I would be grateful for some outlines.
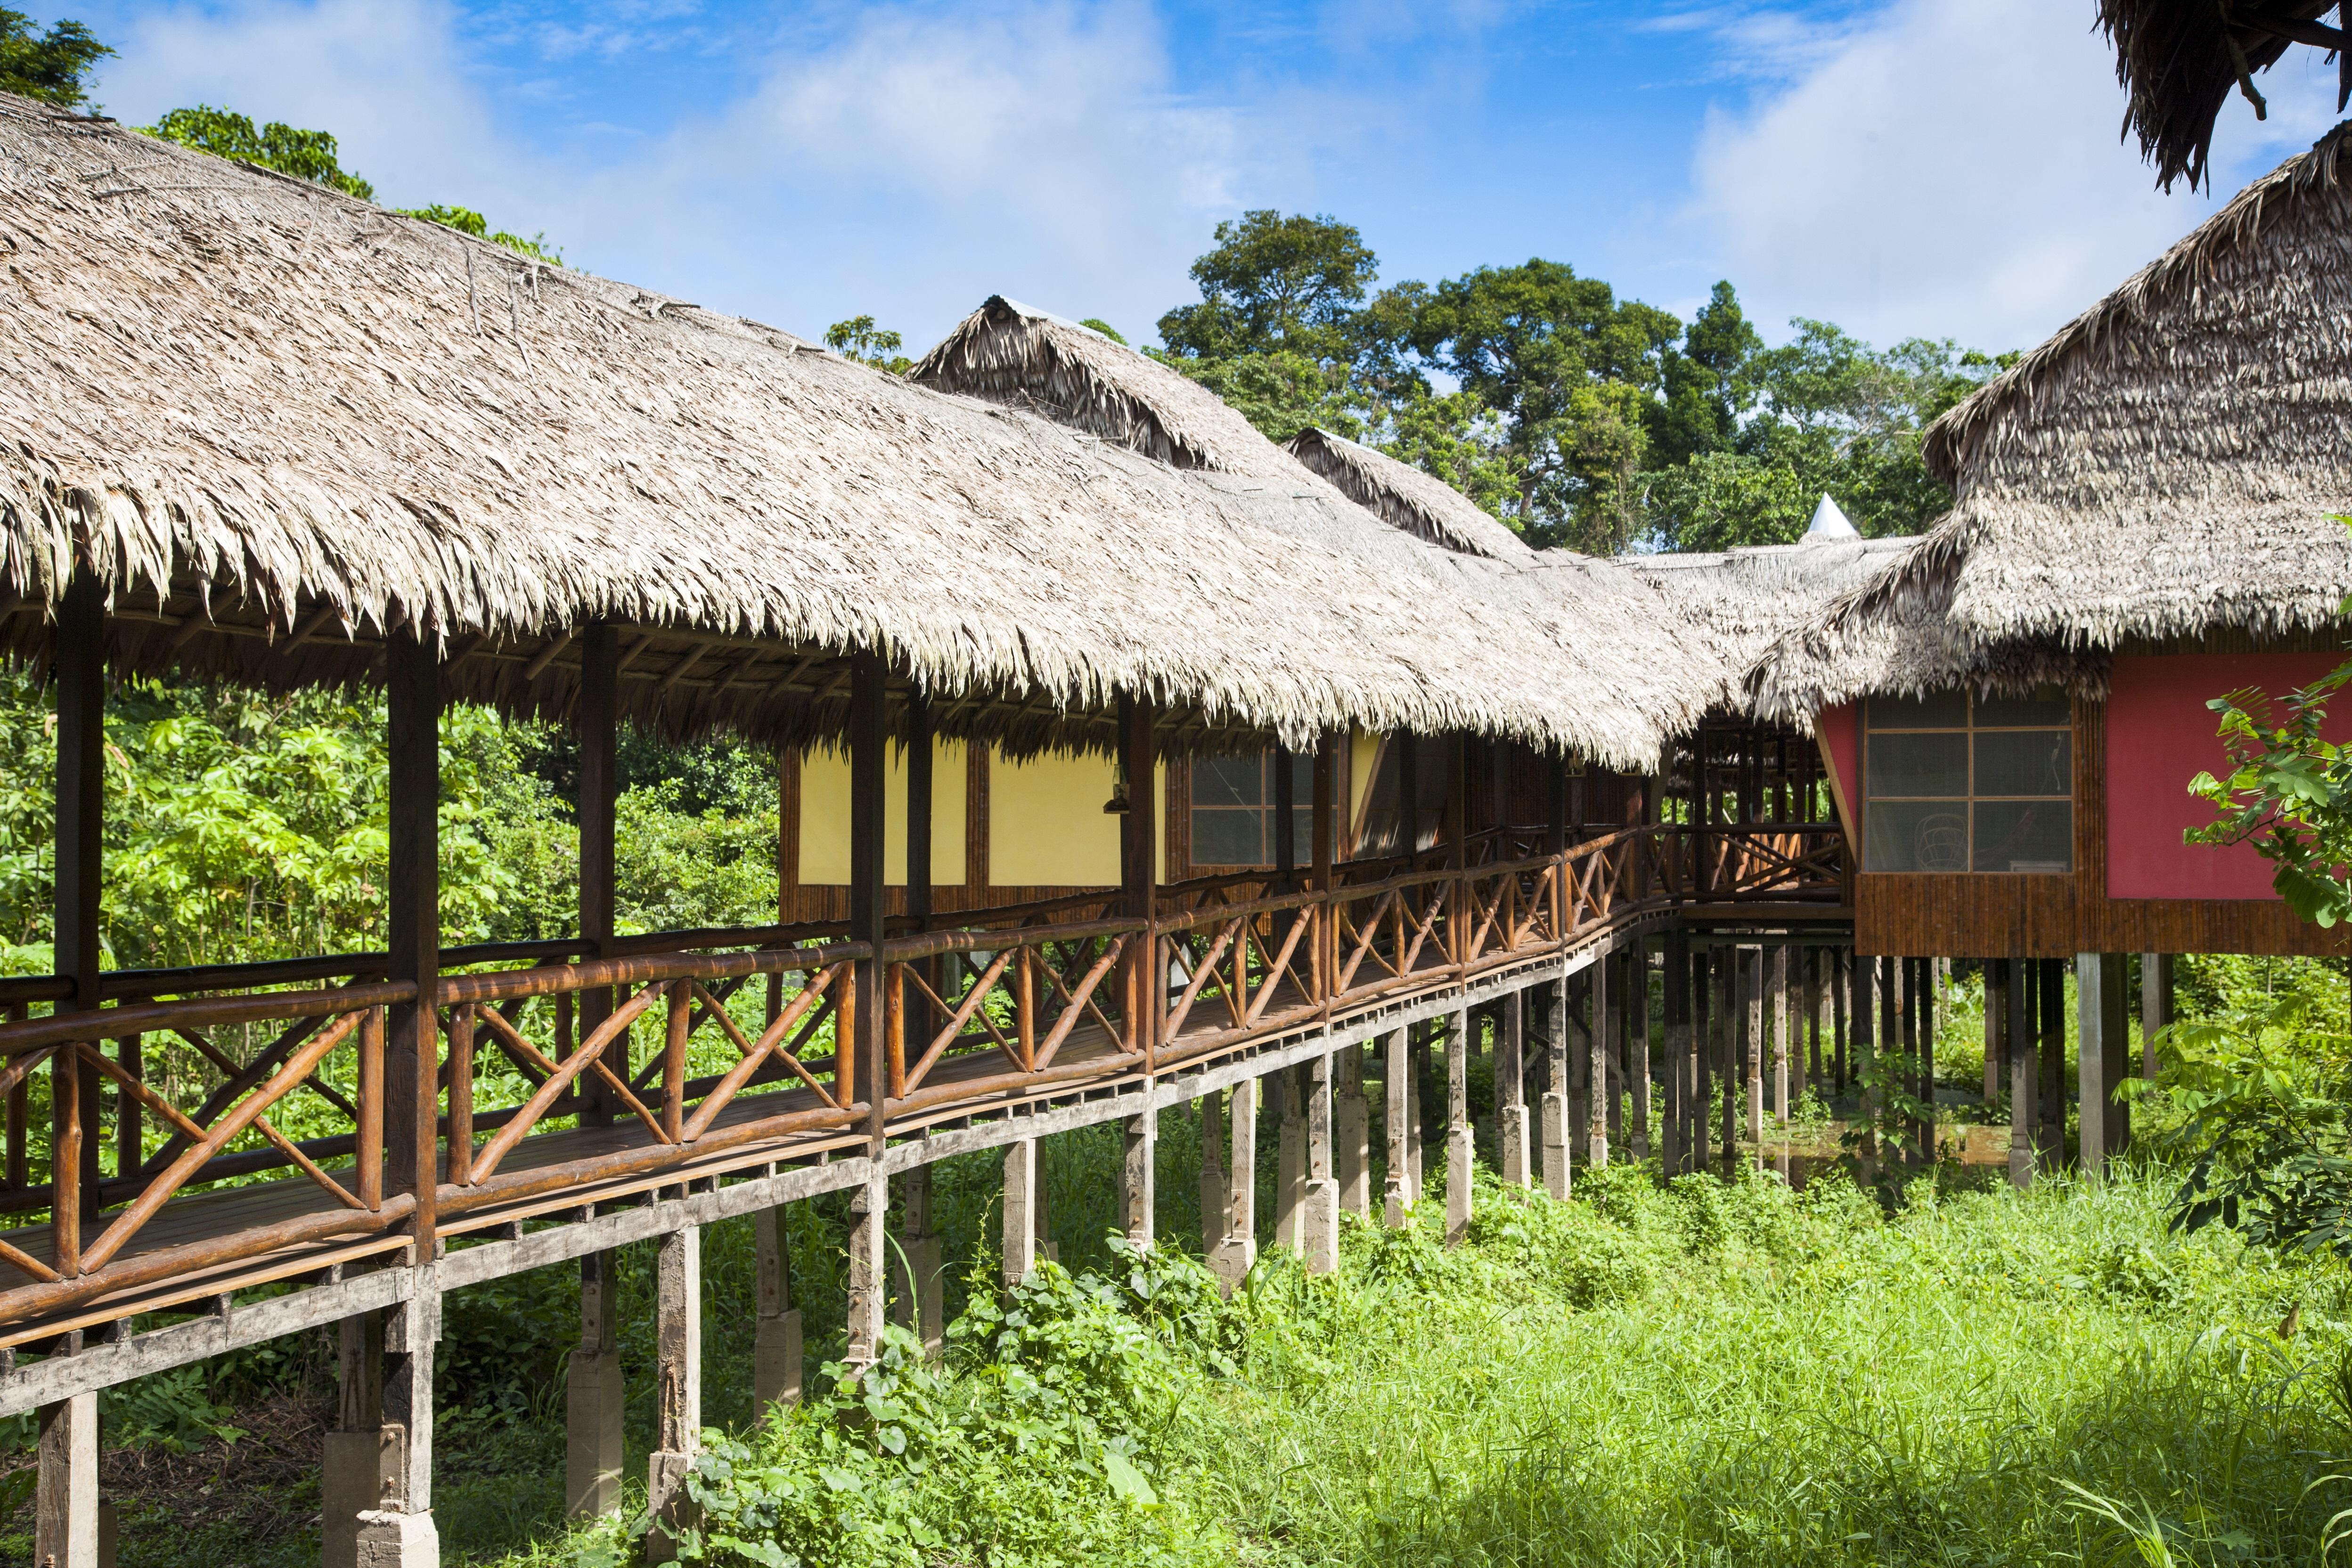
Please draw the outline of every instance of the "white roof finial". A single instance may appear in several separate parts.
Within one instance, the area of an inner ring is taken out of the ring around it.
[[[1822,497],[1801,542],[1821,540],[1859,539],[1860,533],[1825,491]]]

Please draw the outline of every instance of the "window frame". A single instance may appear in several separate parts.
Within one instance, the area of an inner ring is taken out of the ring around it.
[[[2078,709],[2069,693],[2059,693],[2066,708],[2063,722],[1980,723],[1977,716],[1983,699],[1972,687],[1958,688],[1963,705],[1958,723],[1877,723],[1874,715],[1881,700],[1904,700],[1871,696],[1862,700],[1858,735],[1862,871],[1887,875],[2072,877],[2081,864],[2075,839],[2081,735]],[[2064,804],[2066,810],[2066,849],[2063,867],[2053,870],[1978,870],[1978,807],[2004,803]],[[1962,865],[1956,870],[1931,870],[1916,868],[1889,871],[1871,864],[1874,808],[1881,803],[1950,804],[1961,817],[1963,836]],[[1958,795],[1879,795],[1872,784],[1871,770],[1872,743],[1878,735],[1957,734],[1964,738],[1964,790]],[[2063,733],[2067,749],[2066,790],[2060,795],[1981,794],[1978,791],[1978,736],[1986,735]]]
[[[1260,800],[1255,803],[1230,804],[1202,802],[1197,773],[1202,766],[1241,761],[1234,756],[1196,756],[1186,761],[1186,858],[1189,868],[1213,874],[1274,868],[1275,763],[1278,752],[1270,747],[1256,755]],[[1205,814],[1254,817],[1265,858],[1254,861],[1206,860],[1200,856],[1202,815]],[[1292,752],[1295,771],[1293,809],[1295,858],[1302,868],[1311,854],[1313,821],[1312,752]]]

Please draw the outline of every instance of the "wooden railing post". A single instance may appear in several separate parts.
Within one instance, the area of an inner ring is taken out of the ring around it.
[[[692,1024],[693,994],[691,983],[681,979],[669,982],[663,1058],[661,1118],[664,1134],[673,1144],[684,1141],[685,1110],[684,1106],[688,1049]]]
[[[475,1017],[473,1004],[459,1004],[451,1009],[447,1027],[448,1095],[447,1173],[450,1183],[460,1185],[470,1184],[473,1146],[473,1093]]]
[[[103,811],[104,586],[90,569],[78,566],[57,609],[55,631],[58,709],[55,796],[54,963],[72,994],[57,1004],[58,1012],[95,1010],[102,1002],[101,900]],[[52,1265],[67,1279],[80,1273],[85,1225],[98,1216],[95,1073],[69,1046],[52,1056]]]
[[[383,1192],[385,1018],[382,1007],[370,1007],[363,1013],[359,1029],[355,1154],[358,1195],[371,1213],[382,1211]]]
[[[579,638],[581,670],[573,722],[579,751],[577,820],[579,831],[579,928],[586,960],[614,957],[617,755],[618,655],[615,628],[601,621],[583,627]],[[592,1074],[583,1079],[576,1092],[582,1125],[608,1125],[619,1108],[602,1079]],[[578,1037],[585,1040],[614,1011],[614,994],[610,987],[593,987],[579,993]],[[604,1047],[604,1063],[625,1081],[630,1078],[629,1038],[625,1032]]]
[[[388,979],[415,985],[414,999],[393,1005],[387,1022],[385,1093],[390,1188],[415,1199],[408,1226],[416,1242],[415,1262],[432,1261],[438,1168],[437,1064],[438,920],[438,724],[441,703],[439,658],[429,629],[419,626],[413,614],[387,635],[387,747],[389,757]]]
[[[1118,764],[1128,808],[1120,822],[1122,897],[1120,913],[1142,924],[1142,932],[1129,940],[1125,961],[1123,1025],[1125,1050],[1143,1054],[1147,1073],[1157,1057],[1159,1020],[1166,1006],[1166,969],[1155,922],[1160,828],[1156,783],[1157,754],[1155,706],[1148,698],[1120,696],[1118,710]]]
[[[842,1036],[840,1058],[856,1059],[856,1077],[866,1096],[866,1180],[854,1194],[846,1272],[848,1306],[844,1361],[855,1370],[867,1366],[877,1356],[887,1317],[887,1278],[884,1270],[887,1194],[882,1163],[887,1147],[887,1111],[889,1084],[887,1003],[885,984],[887,929],[885,835],[887,806],[887,669],[880,654],[869,651],[853,656],[849,725],[851,790],[851,940],[868,946],[851,977],[856,1028]]]
[[[1314,907],[1313,1000],[1327,1004],[1336,992],[1338,956],[1338,910],[1335,897],[1336,800],[1339,739],[1337,731],[1326,731],[1319,736],[1313,766],[1313,811],[1311,822],[1312,878],[1318,902]]]

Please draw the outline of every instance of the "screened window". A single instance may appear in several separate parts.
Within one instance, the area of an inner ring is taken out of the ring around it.
[[[1196,759],[1192,765],[1191,859],[1195,866],[1270,867],[1276,863],[1275,752],[1252,756]],[[1311,857],[1314,759],[1310,753],[1293,753],[1293,863],[1303,867]]]
[[[2062,689],[2045,687],[2021,698],[1982,699],[1960,689],[1914,699],[1872,699],[1866,705],[1864,866],[1872,871],[2063,873],[2072,870],[2071,706]]]

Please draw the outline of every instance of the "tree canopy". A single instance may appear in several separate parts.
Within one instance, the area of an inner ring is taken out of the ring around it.
[[[1333,218],[1255,211],[1216,226],[1213,246],[1190,269],[1202,297],[1161,317],[1160,357],[1224,398],[1276,441],[1311,425],[1365,440],[1450,482],[1533,542],[1611,554],[1630,548],[1714,548],[1794,540],[1826,490],[1868,535],[1917,531],[1950,501],[1918,458],[1924,427],[2004,362],[1947,342],[1911,339],[1881,352],[1826,322],[1797,320],[1789,343],[1769,349],[1726,280],[1687,323],[1552,259],[1480,268],[1434,284],[1409,280],[1374,292],[1379,262],[1356,228]]]
[[[80,21],[58,20],[44,34],[36,34],[32,19],[24,13],[0,6],[0,89],[69,109],[80,109],[89,104],[86,77],[97,61],[116,52],[98,41]]]

